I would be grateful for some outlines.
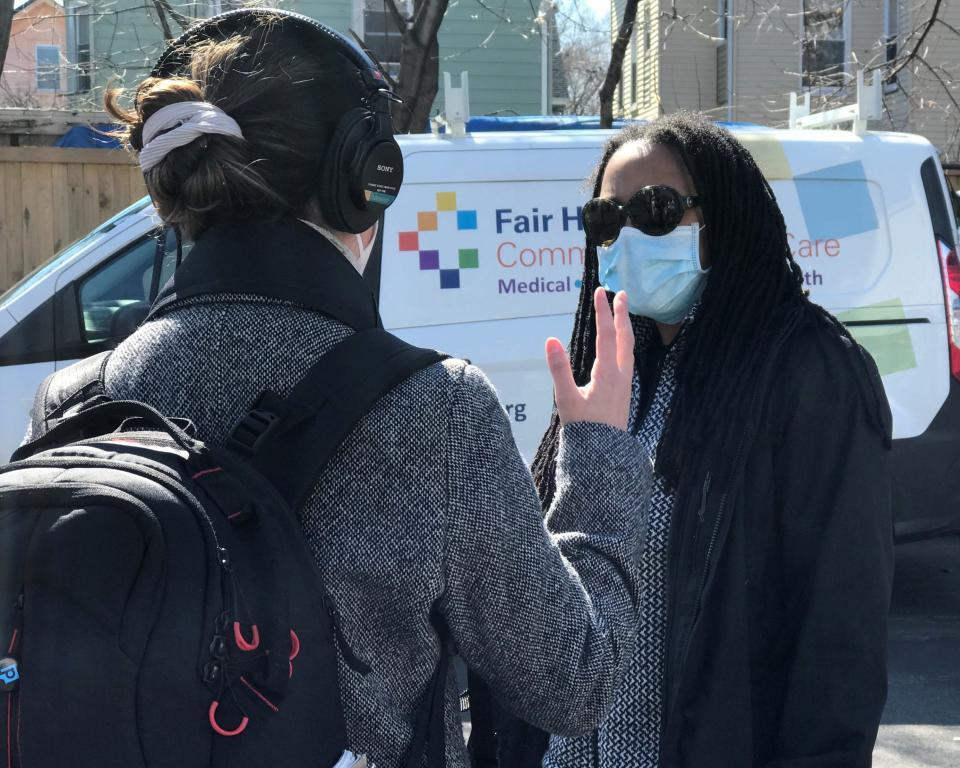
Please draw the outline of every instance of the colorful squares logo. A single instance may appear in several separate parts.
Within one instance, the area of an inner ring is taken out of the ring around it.
[[[456,222],[457,231],[475,231],[479,228],[477,210],[461,210],[457,208],[457,194],[453,192],[438,192],[435,197],[437,210],[417,212],[417,231],[399,232],[399,251],[404,252],[418,252],[420,271],[438,271],[441,289],[459,289],[461,285],[461,269],[479,269],[479,250],[475,248],[456,248],[457,254],[456,267],[441,268],[441,250],[428,248],[429,236],[423,234],[439,231],[444,222]],[[441,214],[452,214],[452,216],[441,216]]]
[[[457,210],[457,226],[458,230],[477,230],[477,212],[474,210]]]
[[[437,212],[433,211],[426,212],[418,212],[418,231],[436,231],[438,228],[438,219]]]
[[[436,195],[436,199],[437,211],[453,211],[457,210],[457,197],[455,192],[438,192]]]
[[[458,256],[459,268],[464,269],[474,269],[479,267],[479,254],[478,249],[472,248],[474,249],[459,249]]]
[[[460,269],[442,269],[440,272],[440,285],[441,289],[456,289],[460,288]]]
[[[419,251],[419,232],[399,232],[399,250],[403,252],[410,251]]]
[[[420,270],[436,270],[440,269],[440,255],[438,250],[423,250],[419,252],[419,258]]]

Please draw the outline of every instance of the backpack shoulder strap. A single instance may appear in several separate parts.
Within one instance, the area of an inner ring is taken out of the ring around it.
[[[404,768],[421,768],[425,756],[428,768],[444,768],[446,764],[446,740],[445,725],[446,703],[446,688],[452,650],[450,633],[445,621],[435,606],[431,616],[431,622],[440,640],[441,651],[437,666],[426,690],[416,718],[412,742],[403,764]]]
[[[320,358],[285,399],[270,391],[265,392],[232,432],[227,447],[240,454],[272,483],[294,510],[299,509],[324,466],[356,424],[384,394],[419,370],[446,359],[440,352],[413,347],[379,327],[356,332]]]
[[[41,385],[36,398],[32,415],[34,436],[38,437],[53,428],[73,408],[96,398],[105,398],[104,372],[111,353],[107,351],[87,358],[49,375]]]

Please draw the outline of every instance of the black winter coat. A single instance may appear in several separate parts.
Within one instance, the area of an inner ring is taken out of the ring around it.
[[[886,697],[887,616],[893,580],[893,530],[888,469],[891,420],[880,377],[870,356],[832,330],[820,325],[799,330],[786,339],[761,383],[746,421],[728,430],[728,440],[681,468],[677,484],[668,560],[668,640],[660,766],[664,768],[864,768],[868,767]],[[495,717],[500,735],[500,764],[503,768],[538,767],[547,738],[499,711]]]

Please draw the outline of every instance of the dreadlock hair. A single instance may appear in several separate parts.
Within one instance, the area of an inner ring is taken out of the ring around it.
[[[704,221],[711,268],[694,324],[689,328],[677,373],[677,385],[658,452],[656,471],[674,484],[683,463],[712,441],[721,441],[728,431],[750,420],[754,391],[763,368],[774,356],[776,342],[804,323],[823,323],[853,343],[848,331],[823,309],[807,300],[802,269],[792,259],[785,222],[772,190],[749,152],[728,132],[698,113],[677,112],[646,124],[628,126],[609,140],[593,176],[593,196],[599,196],[605,169],[614,153],[627,144],[639,141],[670,147],[677,153],[694,181]],[[595,358],[596,320],[592,297],[599,283],[596,247],[588,243],[583,280],[569,352],[577,385],[587,384]],[[545,508],[551,503],[555,488],[554,471],[561,430],[556,410],[533,463],[534,478]]]

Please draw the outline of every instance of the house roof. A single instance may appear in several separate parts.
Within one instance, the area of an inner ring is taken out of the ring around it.
[[[41,4],[45,2],[59,9],[63,8],[63,4],[55,0],[14,0],[15,15],[19,15],[33,6]]]

